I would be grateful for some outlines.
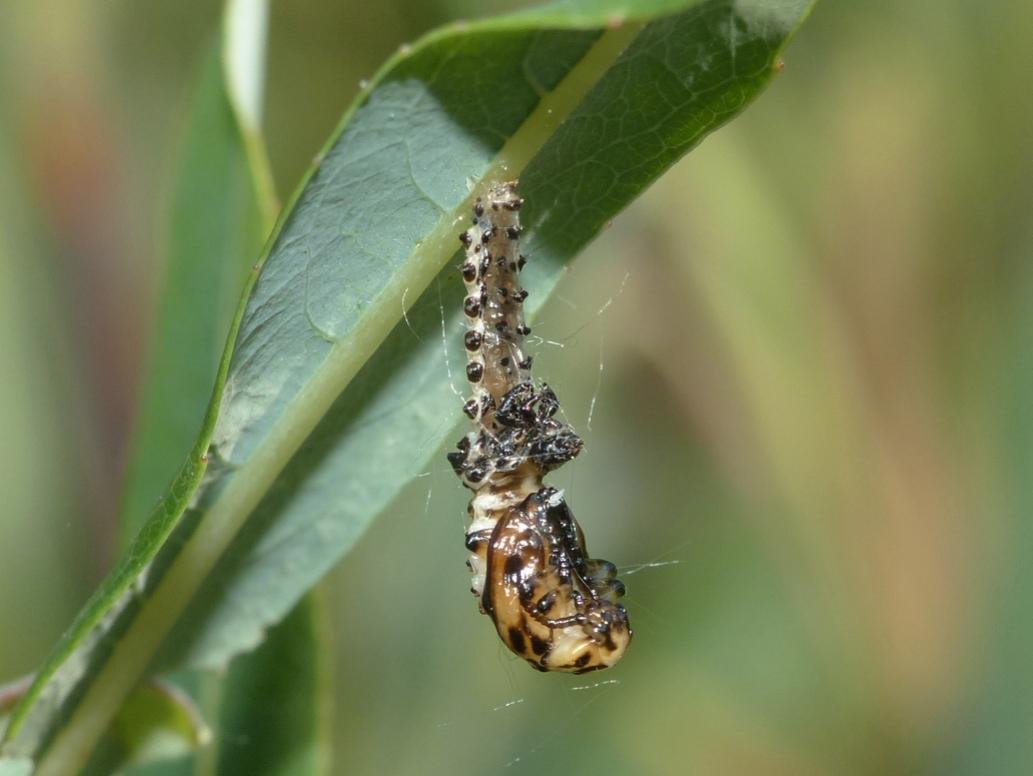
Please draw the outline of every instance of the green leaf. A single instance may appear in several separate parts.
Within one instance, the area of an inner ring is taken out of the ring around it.
[[[263,0],[233,0],[227,4],[224,36],[209,54],[193,107],[169,229],[170,240],[159,317],[152,344],[151,364],[142,397],[133,454],[124,487],[122,529],[127,538],[138,529],[145,501],[152,500],[197,436],[191,424],[201,417],[215,379],[219,353],[245,278],[273,224],[275,205],[260,128],[266,6]],[[322,664],[316,630],[321,610],[305,598],[295,613],[274,629],[261,649],[236,661],[223,688],[219,677],[189,677],[189,684],[204,687],[199,697],[218,706],[206,710],[221,717],[216,745],[220,753],[244,740],[261,742],[246,749],[246,754],[262,749],[260,761],[234,757],[235,762],[248,762],[250,774],[258,774],[280,762],[291,761],[293,774],[317,773],[323,693],[315,681],[302,681]],[[146,764],[191,753],[187,747],[165,746],[173,732],[165,715],[132,713],[134,749],[124,744],[125,707],[87,767],[90,773],[112,773],[128,765]],[[298,680],[270,686],[259,704],[251,704],[253,687],[270,674],[270,666],[290,665]],[[191,774],[213,760],[208,751],[195,762],[185,759],[162,766],[162,773]],[[274,708],[286,712],[273,730],[271,712]],[[308,764],[297,752],[300,748],[312,755]],[[129,711],[147,711],[131,701]],[[133,768],[132,773],[150,773],[153,769]],[[146,756],[136,751],[146,743]]]
[[[140,686],[130,694],[116,716],[92,759],[87,772],[95,774],[110,774],[122,771],[126,766],[144,764],[182,756],[191,753],[208,742],[210,733],[188,695],[171,685],[152,682]]]
[[[215,380],[220,356],[244,281],[271,227],[268,215],[275,206],[269,193],[258,188],[225,85],[221,45],[213,45],[205,63],[183,147],[181,175],[174,193],[158,316],[152,338],[123,491],[120,528],[127,541],[136,533],[174,471],[194,445]]]
[[[270,189],[263,186],[264,155],[250,156],[227,87],[222,40],[216,39],[206,55],[183,143],[179,177],[174,193],[167,232],[168,244],[156,322],[153,331],[123,491],[119,529],[125,544],[139,530],[148,508],[160,495],[167,479],[190,450],[214,384],[221,351],[241,289],[271,227],[275,206]],[[122,712],[89,763],[88,773],[111,773],[128,766],[181,756],[190,751],[183,747],[151,748],[147,757],[137,757],[118,728]],[[132,740],[165,742],[177,731],[163,728],[171,719],[161,714],[139,714]],[[191,773],[191,763],[184,760],[179,772]]]
[[[168,230],[168,245],[157,320],[154,328],[123,493],[120,529],[126,541],[138,531],[149,506],[159,497],[169,475],[192,448],[216,377],[221,348],[232,320],[234,309],[251,266],[273,224],[266,215],[275,204],[256,183],[261,178],[253,172],[226,85],[222,40],[216,37],[204,63],[184,141],[178,182],[174,191]]]
[[[210,734],[189,696],[170,685],[153,681],[138,686],[128,697],[111,724],[86,771],[90,774],[110,774],[121,771],[127,765],[142,764],[183,755],[206,743]],[[0,688],[0,731],[4,727],[10,706],[29,688],[30,682],[28,678]]]
[[[260,641],[264,624],[282,617],[299,595],[284,578],[310,585],[328,569],[452,433],[460,408],[441,351],[441,305],[447,313],[451,364],[458,368],[466,358],[459,347],[461,282],[449,263],[468,208],[467,182],[520,176],[530,262],[523,279],[532,296],[526,308],[533,315],[577,251],[644,187],[713,129],[739,112],[771,76],[779,48],[791,28],[747,3],[712,2],[637,30],[512,32],[511,23],[499,22],[480,35],[448,36],[399,60],[327,149],[327,158],[303,192],[252,297],[213,446],[229,476],[216,475],[216,486],[229,488],[211,503],[213,513],[245,511],[233,503],[239,492],[263,477],[264,454],[275,453],[274,477],[249,519],[248,530],[235,541],[215,569],[214,595],[196,601],[166,648],[163,664],[221,665],[238,651]],[[402,305],[430,285],[400,323]],[[358,182],[377,175],[368,195],[358,196]],[[283,309],[272,326],[266,317],[270,309]]]
[[[124,561],[90,603],[54,653],[13,720],[4,753],[44,756],[38,773],[58,773],[82,757],[193,598],[195,603],[166,647],[160,666],[217,665],[260,642],[264,628],[282,618],[450,435],[459,411],[441,356],[439,299],[444,301],[447,331],[456,333],[460,285],[451,265],[472,195],[467,183],[520,177],[530,258],[525,284],[539,305],[574,254],[647,185],[711,131],[739,113],[773,76],[778,54],[810,6],[808,0],[643,3],[641,12],[617,2],[569,2],[496,20],[446,27],[398,53],[352,106],[280,222],[261,273],[238,317],[200,440]],[[656,8],[680,13],[653,20]],[[410,302],[409,326],[399,321]]]
[[[328,637],[323,626],[322,597],[310,594],[280,623],[271,630],[260,649],[232,662],[225,684],[220,716],[216,773],[220,776],[295,776],[329,772],[328,731],[322,730],[327,724],[332,685],[327,676],[327,660],[317,659],[328,654]],[[323,649],[313,649],[314,644]]]

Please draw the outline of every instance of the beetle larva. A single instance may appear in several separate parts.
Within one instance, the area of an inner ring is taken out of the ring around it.
[[[536,384],[531,377],[532,357],[525,352],[525,337],[530,331],[524,322],[522,304],[527,295],[517,281],[526,260],[519,252],[521,198],[514,182],[495,184],[474,205],[473,225],[459,237],[467,252],[461,271],[468,291],[463,305],[467,323],[464,342],[468,357],[466,373],[473,392],[463,409],[475,426],[447,457],[457,474],[474,494],[468,509],[471,518],[466,541],[473,593],[479,597],[481,611],[492,618],[502,641],[538,670],[580,673],[607,668],[621,659],[633,635],[626,611],[616,600],[625,592],[612,563],[588,557],[583,534],[561,492],[543,484],[544,475],[578,455],[583,442],[569,425],[555,417],[559,407],[555,393],[544,383]]]

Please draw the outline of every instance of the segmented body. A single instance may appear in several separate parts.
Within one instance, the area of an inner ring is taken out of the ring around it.
[[[467,324],[464,342],[468,357],[466,372],[473,394],[463,407],[475,426],[447,457],[466,486],[475,492],[468,509],[472,521],[466,531],[473,592],[479,598],[481,611],[491,617],[503,642],[537,669],[580,673],[610,667],[622,657],[632,637],[626,609],[614,600],[625,592],[612,563],[588,557],[582,532],[560,491],[543,484],[544,475],[579,454],[583,442],[569,425],[557,419],[558,399],[546,384],[535,385],[530,374],[532,359],[524,350],[528,331],[521,308],[527,293],[519,286],[519,274],[526,260],[519,252],[521,200],[513,182],[495,184],[474,206],[473,225],[459,237],[467,251],[462,271],[467,290],[464,308]]]

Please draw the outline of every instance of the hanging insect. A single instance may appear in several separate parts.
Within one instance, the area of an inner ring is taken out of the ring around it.
[[[513,182],[494,184],[473,206],[473,225],[459,237],[467,252],[461,271],[468,291],[463,305],[467,324],[464,341],[468,359],[466,374],[473,392],[463,409],[475,426],[447,457],[460,479],[474,494],[468,508],[471,519],[466,535],[472,592],[479,597],[481,612],[491,617],[504,644],[540,671],[585,672],[607,668],[621,659],[633,635],[625,608],[615,601],[625,590],[612,563],[587,556],[584,536],[561,491],[543,484],[544,475],[578,455],[584,444],[571,427],[555,417],[559,407],[556,395],[545,383],[535,384],[531,375],[532,357],[525,352],[525,338],[531,330],[524,323],[522,304],[527,295],[517,280],[526,260],[519,252],[521,199]]]

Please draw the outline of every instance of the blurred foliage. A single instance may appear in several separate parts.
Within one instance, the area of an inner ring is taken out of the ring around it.
[[[337,773],[582,773],[1016,773],[1033,766],[1033,605],[1030,467],[1033,463],[1031,227],[1033,101],[1027,98],[1033,11],[1023,4],[876,0],[820,4],[787,53],[786,71],[744,117],[703,144],[586,250],[535,329],[545,339],[537,361],[589,448],[560,478],[595,552],[630,568],[628,601],[637,637],[625,663],[607,674],[579,678],[535,675],[504,652],[468,594],[462,537],[466,495],[442,460],[409,488],[329,580],[336,618]],[[23,674],[35,666],[110,564],[114,554],[116,503],[159,263],[161,235],[189,98],[219,8],[195,2],[68,4],[48,0],[0,7],[0,342],[7,363],[0,391],[4,507],[0,521],[0,678]],[[279,191],[289,191],[359,85],[398,44],[443,21],[489,10],[469,2],[361,4],[308,0],[273,5],[267,131]]]

